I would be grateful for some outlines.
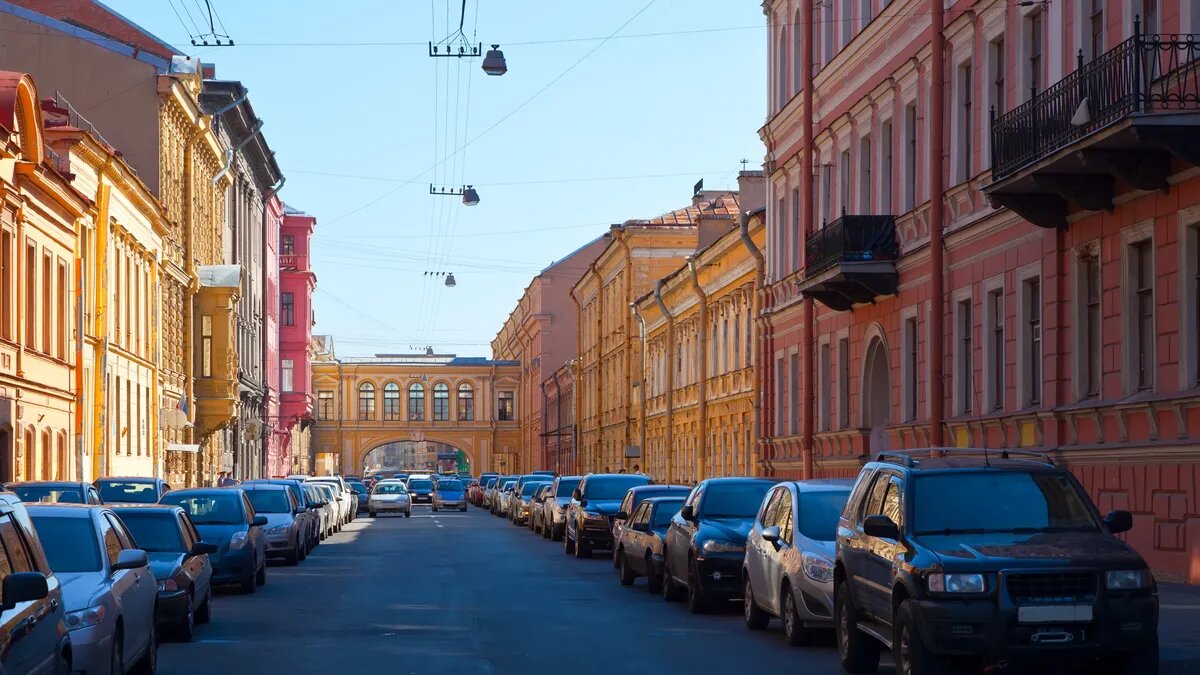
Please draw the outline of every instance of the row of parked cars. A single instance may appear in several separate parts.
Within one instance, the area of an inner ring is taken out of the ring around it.
[[[475,503],[562,544],[565,553],[584,559],[598,549],[610,550],[620,584],[628,586],[643,576],[647,590],[699,614],[739,600],[748,630],[762,630],[777,618],[790,645],[809,645],[820,631],[834,631],[843,669],[854,674],[876,671],[883,651],[890,652],[900,674],[940,674],[965,661],[986,672],[1024,672],[1030,665],[1081,665],[1105,672],[1138,674],[1158,672],[1158,589],[1146,562],[1119,535],[1133,527],[1132,514],[1117,509],[1103,516],[1071,472],[1042,453],[964,449],[886,452],[864,465],[856,479],[778,480],[749,477],[710,478],[692,486],[656,485],[646,476],[624,474],[481,476]]]
[[[174,489],[160,478],[107,477],[93,483],[46,481],[9,483],[0,494],[0,672],[63,675],[81,673],[106,675],[151,674],[157,671],[157,647],[162,637],[190,642],[197,625],[210,622],[215,588],[228,585],[250,594],[267,581],[267,560],[275,558],[297,565],[321,542],[353,519],[357,510],[356,483],[337,477],[293,476],[287,479],[253,480],[229,487]]]
[[[395,512],[411,517],[413,504],[418,502],[429,503],[433,512],[451,509],[461,511],[467,511],[467,488],[473,481],[454,475],[396,473],[389,476],[376,476],[369,478],[370,491],[367,500],[368,517],[374,518],[381,514]]]

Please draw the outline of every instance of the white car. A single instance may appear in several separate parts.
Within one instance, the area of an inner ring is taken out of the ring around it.
[[[390,481],[384,480],[375,485],[368,498],[368,511],[369,517],[374,518],[380,513],[394,512],[403,513],[405,517],[411,517],[412,513],[411,499],[403,482],[394,480]]]
[[[138,548],[132,536],[114,512],[105,506],[47,504],[29,505],[28,509],[51,567],[62,585],[67,628],[70,634],[73,658],[71,671],[115,675],[124,675],[127,671],[156,672],[158,642],[156,608],[158,584],[150,567],[147,552]]]
[[[339,515],[339,527],[348,523],[353,519],[353,513],[357,506],[357,501],[352,493],[339,476],[320,476],[316,477],[307,477],[307,482],[330,485],[334,489]]]

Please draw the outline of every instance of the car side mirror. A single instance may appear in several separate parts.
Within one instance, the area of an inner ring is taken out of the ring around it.
[[[1123,510],[1113,510],[1104,518],[1104,522],[1110,533],[1116,534],[1128,531],[1133,528],[1133,522],[1132,515],[1129,511]]]
[[[626,511],[618,511],[613,518],[617,519],[624,520],[628,519],[629,515]]]
[[[39,600],[47,597],[49,592],[47,580],[43,574],[36,572],[17,572],[8,574],[4,579],[1,586],[3,597],[3,602],[0,609],[7,610],[14,608],[18,603]]]
[[[256,515],[251,522],[251,526],[257,526],[262,527],[267,525],[268,521],[266,517],[261,515]]]
[[[781,538],[781,531],[779,526],[770,526],[763,529],[761,533],[762,539],[776,545]]]
[[[301,506],[297,506],[293,511],[293,515],[299,515],[305,513],[307,509],[305,507]]]
[[[144,550],[138,549],[124,549],[119,552],[116,562],[111,566],[113,571],[132,569],[139,569],[149,564],[148,555]]]
[[[867,516],[864,520],[863,527],[864,534],[874,537],[896,540],[899,539],[899,527],[889,517],[879,514]]]
[[[693,505],[684,505],[680,511],[680,517],[685,520],[695,522],[695,513]]]
[[[572,498],[578,501],[582,501],[582,494],[579,488],[575,488],[572,493]]]
[[[194,543],[188,553],[189,557],[204,555],[214,554],[218,552],[219,548],[217,545],[207,542],[199,541]]]

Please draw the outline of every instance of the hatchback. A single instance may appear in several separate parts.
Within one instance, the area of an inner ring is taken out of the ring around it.
[[[306,557],[303,523],[298,516],[304,512],[286,485],[253,484],[240,486],[252,504],[255,514],[265,517],[267,521],[263,531],[267,542],[267,557],[283,558],[288,565],[295,565]]]
[[[213,585],[238,585],[242,593],[255,593],[256,587],[267,583],[266,564],[267,544],[263,529],[269,523],[266,516],[256,514],[249,499],[240,487],[226,488],[195,488],[172,491],[163,496],[161,503],[180,506],[189,516],[203,540],[218,546],[218,552],[210,555],[214,569]]]
[[[411,517],[412,512],[410,496],[404,484],[399,481],[384,480],[376,484],[369,497],[367,509],[369,517],[374,518],[380,513],[395,512],[403,513],[405,517]]]

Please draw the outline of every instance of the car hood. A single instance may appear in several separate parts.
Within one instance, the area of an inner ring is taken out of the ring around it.
[[[374,494],[370,496],[370,499],[377,501],[397,501],[406,500],[409,496],[405,493],[390,493],[384,494]]]
[[[738,543],[745,543],[753,523],[753,518],[707,518],[702,520],[697,537],[704,539],[711,539],[727,541]]]
[[[181,566],[183,562],[184,553],[180,552],[152,552],[148,554],[151,569],[156,579],[160,580],[172,577]]]
[[[584,508],[585,511],[593,512],[608,516],[613,515],[619,510],[621,499],[613,500],[589,500]]]
[[[1035,562],[1041,565],[1100,567],[1145,567],[1145,562],[1130,546],[1110,535],[1100,532],[1056,532],[1036,534],[994,533],[980,534],[924,535],[915,538],[918,542],[933,551],[949,569],[968,569],[991,570],[998,568],[1025,565]]]
[[[108,576],[102,572],[97,572],[56,573],[61,586],[65,611],[74,611],[92,606],[95,597],[107,588]]]

